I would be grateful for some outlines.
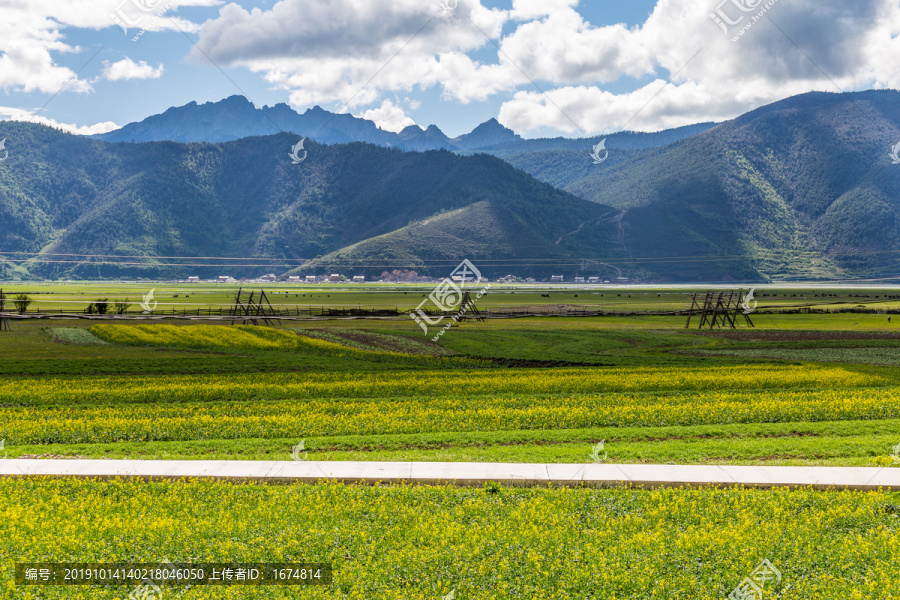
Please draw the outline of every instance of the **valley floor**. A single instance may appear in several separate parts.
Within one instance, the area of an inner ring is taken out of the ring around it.
[[[451,472],[468,462],[497,464],[497,473],[554,462],[561,469],[606,469],[618,464],[644,465],[850,467],[896,479],[900,438],[900,325],[876,314],[759,314],[756,330],[685,330],[682,317],[616,317],[532,319],[461,323],[432,343],[412,321],[333,321],[268,327],[50,321],[16,322],[0,339],[0,433],[9,467],[48,458],[111,459],[274,461],[292,466],[357,460],[372,463],[443,462]],[[0,525],[0,562],[9,574],[23,561],[322,562],[334,565],[332,584],[303,588],[302,597],[321,598],[515,598],[725,598],[766,559],[779,570],[780,580],[767,582],[766,598],[900,599],[894,565],[900,529],[900,494],[885,489],[865,491],[717,487],[646,489],[506,485],[498,480],[474,486],[234,483],[193,478],[182,481],[108,480],[14,476],[0,479],[0,499],[6,517]],[[94,586],[34,587],[1,580],[3,598],[122,598],[132,591]],[[284,586],[206,586],[172,590],[186,598],[293,598]]]

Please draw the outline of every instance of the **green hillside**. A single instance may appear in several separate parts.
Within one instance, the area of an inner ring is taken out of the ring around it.
[[[735,254],[754,268],[772,277],[866,276],[900,272],[900,169],[888,156],[892,145],[900,141],[900,91],[874,91],[848,94],[811,93],[781,101],[669,146],[644,150],[611,150],[608,161],[594,166],[583,151],[535,153],[509,158],[509,162],[541,179],[582,198],[625,210],[626,245],[648,257],[659,251],[678,257],[673,244],[681,244],[686,260],[701,261],[708,257]],[[683,234],[665,242],[647,245],[646,238],[654,228],[667,220],[663,235],[677,230]],[[687,261],[676,275],[692,277]],[[698,265],[695,276],[710,270]]]
[[[358,143],[329,147],[306,142],[307,160],[295,166],[287,155],[297,138],[286,134],[215,144],[183,144],[175,143],[111,144],[65,134],[36,124],[0,123],[0,137],[9,138],[10,157],[0,168],[0,246],[3,252],[26,252],[5,265],[4,275],[87,278],[216,276],[215,268],[167,267],[145,256],[185,256],[278,257],[297,261],[330,255],[344,248],[377,248],[377,253],[362,256],[366,273],[380,274],[385,264],[394,268],[414,266],[426,274],[425,260],[442,262],[434,274],[443,276],[446,262],[466,258],[484,261],[489,274],[509,272],[508,264],[493,268],[487,263],[496,258],[536,259],[615,254],[613,227],[605,235],[557,244],[557,240],[583,223],[615,211],[557,190],[490,156],[461,157],[448,152],[406,153]],[[60,254],[133,256],[112,266],[98,259],[78,262]],[[265,268],[230,269],[233,276],[260,276]]]
[[[523,154],[508,160],[547,182],[543,183],[499,158],[486,155],[460,156],[447,151],[410,153],[358,143],[326,147],[306,140],[307,159],[295,166],[287,154],[298,138],[288,133],[215,144],[159,142],[114,144],[70,135],[39,125],[0,121],[0,139],[6,138],[10,157],[0,165],[0,274],[7,278],[48,277],[98,278],[215,276],[221,273],[206,260],[171,267],[171,260],[148,257],[217,257],[290,259],[298,274],[341,272],[372,276],[400,267],[439,277],[465,257],[480,265],[486,275],[620,276],[661,281],[726,281],[792,277],[867,277],[900,272],[900,165],[893,165],[887,153],[900,137],[900,92],[876,91],[852,94],[808,94],[774,104],[672,144],[651,149],[610,149],[609,159],[596,166],[584,150]],[[248,260],[252,267],[227,269],[234,277],[256,277],[272,270],[284,275],[292,266],[266,268],[266,261]]]

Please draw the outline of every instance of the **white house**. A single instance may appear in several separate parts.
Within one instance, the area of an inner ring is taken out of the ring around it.
[[[200,280],[199,276],[189,276],[187,279],[187,283],[198,283],[201,281]]]
[[[564,276],[560,275],[552,275],[550,281],[552,283],[562,283],[564,280]]]
[[[355,283],[364,283],[365,281],[365,276],[354,276],[352,281]]]

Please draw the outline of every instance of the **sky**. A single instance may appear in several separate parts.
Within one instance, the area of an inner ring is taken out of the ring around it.
[[[900,0],[419,0],[0,0],[0,118],[43,122],[81,134],[101,133],[193,101],[204,103],[240,94],[259,107],[285,102],[300,113],[314,105],[370,119],[393,132],[411,124],[436,125],[452,138],[493,117],[526,138],[556,136],[583,137],[626,130],[656,131],[694,123],[726,120],[783,98],[811,91],[841,92],[900,87]]]

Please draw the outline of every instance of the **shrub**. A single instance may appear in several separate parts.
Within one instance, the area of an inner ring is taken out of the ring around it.
[[[20,314],[24,314],[27,310],[28,306],[33,302],[27,294],[19,294],[14,297],[13,303]]]

